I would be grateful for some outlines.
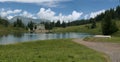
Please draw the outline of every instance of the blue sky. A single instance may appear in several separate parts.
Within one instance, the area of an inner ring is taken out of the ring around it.
[[[0,0],[0,10],[1,10],[0,14],[1,16],[4,15],[3,13],[6,13],[11,11],[12,12],[8,14],[4,14],[6,15],[4,16],[7,17],[10,19],[15,16],[21,15],[22,16],[28,17],[28,16],[32,18],[46,18],[46,16],[47,16],[49,20],[50,19],[54,20],[56,19],[67,20],[71,19],[73,20],[85,18],[86,19],[91,17],[95,18],[94,17],[97,15],[101,13],[110,8],[113,8],[119,5],[119,4],[118,0]],[[15,10],[19,10],[19,11],[14,13]],[[44,15],[45,14],[49,14],[48,15]],[[52,15],[49,15],[50,13]],[[75,18],[70,18],[73,17]],[[42,10],[43,8],[43,12]],[[40,14],[44,14],[42,15]]]

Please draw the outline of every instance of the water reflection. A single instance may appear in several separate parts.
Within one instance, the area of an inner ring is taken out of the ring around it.
[[[12,34],[0,36],[0,44],[9,44],[21,42],[26,42],[34,40],[41,40],[52,39],[56,39],[69,38],[83,38],[87,36],[93,36],[85,33],[14,33]]]
[[[12,33],[14,34],[10,34],[14,36],[14,37],[18,37],[19,38],[23,36],[25,34],[23,33]]]

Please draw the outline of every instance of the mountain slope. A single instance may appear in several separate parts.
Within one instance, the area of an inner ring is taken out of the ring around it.
[[[49,20],[39,19],[35,19],[24,17],[20,16],[16,16],[14,17],[10,20],[12,23],[18,19],[21,19],[23,23],[27,24],[28,22],[32,21],[36,23],[39,23],[43,21],[47,21]]]

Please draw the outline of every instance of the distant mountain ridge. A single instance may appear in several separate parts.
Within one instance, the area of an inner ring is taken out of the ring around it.
[[[39,23],[45,21],[43,22],[47,22],[49,20],[41,19],[37,19],[29,18],[21,16],[17,16],[13,17],[11,20],[10,18],[10,22],[12,22],[12,23],[18,19],[22,20],[23,23],[26,24],[31,21],[33,21],[35,23]]]

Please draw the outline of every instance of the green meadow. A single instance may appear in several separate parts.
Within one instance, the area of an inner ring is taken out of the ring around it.
[[[56,32],[77,32],[84,33],[97,34],[102,34],[101,30],[100,26],[101,28],[101,24],[99,23],[95,24],[97,25],[97,28],[93,29],[88,28],[92,25],[90,24],[88,24],[76,26],[71,26],[64,28],[55,28],[51,31]]]
[[[5,27],[1,25],[0,26],[0,35],[5,35],[13,33],[22,33],[27,32],[27,30],[23,28],[13,27],[11,26]]]
[[[76,26],[71,26],[64,28],[55,28],[51,31],[56,32],[75,32],[88,33],[97,35],[97,34],[101,35],[102,34],[101,27],[101,22],[98,22],[96,23],[97,27],[93,29],[89,28],[91,25],[92,24],[88,24]],[[117,32],[112,34],[112,36],[120,36],[120,21],[118,21],[120,20],[116,21],[117,27],[118,25],[119,31]]]
[[[77,32],[86,33],[98,35],[102,35],[101,26],[101,22],[97,22],[96,25],[98,26],[94,29],[87,28],[91,26],[91,24],[87,24],[78,26],[72,26],[64,28],[55,28],[54,27],[53,32]],[[83,40],[88,41],[101,42],[113,42],[117,43],[115,42],[120,43],[120,36],[119,38],[120,34],[120,22],[118,19],[116,22],[116,23],[119,29],[119,31],[116,32],[111,35],[113,37],[111,38],[98,38],[88,37]]]
[[[61,39],[57,40],[48,40],[29,42],[14,44],[4,45],[0,45],[0,62],[109,62],[106,60],[108,60],[106,56],[104,54],[97,52],[82,45],[72,42],[71,39]]]

